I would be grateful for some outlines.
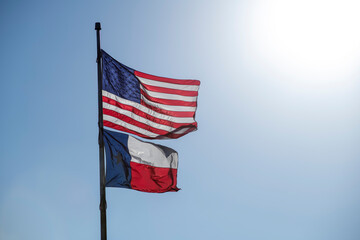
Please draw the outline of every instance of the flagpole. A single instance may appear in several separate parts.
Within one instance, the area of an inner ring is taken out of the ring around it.
[[[98,80],[98,115],[99,137],[99,162],[100,168],[99,166],[100,172],[100,209],[101,231],[101,240],[107,240],[106,223],[106,206],[105,183],[105,174],[104,153],[103,130],[103,121],[102,98],[102,72],[101,57],[100,38],[100,34],[101,26],[100,22],[95,22],[95,28],[97,36],[97,56]]]

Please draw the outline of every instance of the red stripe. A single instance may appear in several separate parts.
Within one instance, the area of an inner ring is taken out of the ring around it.
[[[152,80],[169,83],[185,85],[200,85],[200,81],[198,80],[184,80],[168,78],[156,76],[152,75],[137,71],[135,71],[134,74],[139,77],[145,78],[151,80]]]
[[[144,114],[143,112],[139,111],[139,113],[146,115],[141,117],[145,117],[143,118],[148,119],[152,122],[166,126],[172,127],[173,128],[177,128],[184,127],[184,126],[188,127],[192,126],[197,127],[197,123],[196,122],[190,123],[175,123],[168,121],[160,119],[155,118],[150,115]],[[107,115],[120,119],[123,114],[117,112],[112,110],[106,109],[104,107],[103,112],[104,113],[102,114]],[[140,115],[133,111],[131,112],[133,112],[137,115]],[[137,109],[132,109],[135,110]]]
[[[193,131],[197,130],[197,127],[192,127],[188,129],[188,130],[181,134],[171,133],[169,133],[165,135],[160,135],[155,137],[151,137],[137,132],[111,122],[104,120],[103,122],[104,126],[115,129],[121,131],[130,133],[141,137],[147,139],[165,139],[169,138],[172,139],[176,139],[181,137]]]
[[[156,139],[167,139],[165,138],[175,139],[179,138],[189,133],[197,130],[197,127],[190,127],[188,130],[183,133],[179,134],[174,133],[170,133],[166,135],[162,136],[156,137]]]
[[[131,172],[131,188],[139,191],[159,193],[171,191],[178,191],[177,184],[177,169],[167,168],[160,168],[134,162],[130,162]]]
[[[165,135],[169,133],[169,131],[164,130],[153,127],[138,121],[132,118],[122,114],[115,114],[117,115],[116,118],[121,120],[132,125],[136,126],[140,128],[156,134],[161,135]]]
[[[136,126],[140,128],[156,134],[159,135],[172,137],[170,138],[178,138],[178,135],[185,135],[183,134],[174,134],[171,132],[175,132],[185,127],[192,127],[197,128],[192,125],[184,125],[180,128],[177,128],[170,132],[165,130],[156,128],[141,122],[137,121],[132,118],[122,114],[120,114],[110,110],[110,111],[112,113],[110,114],[116,115],[114,117],[123,121],[129,124]],[[104,112],[104,114],[108,115],[110,115]],[[109,110],[105,109],[102,110],[106,110],[108,110],[106,112],[109,111]]]
[[[162,93],[173,94],[184,96],[198,96],[198,91],[192,91],[180,90],[167,88],[154,86],[149,85],[141,83],[142,86],[146,89],[150,91]]]
[[[148,104],[142,100],[141,101],[141,105],[145,106],[150,109],[157,112],[162,114],[171,116],[176,117],[190,117],[194,118],[195,114],[195,110],[194,112],[188,112],[172,111],[161,109]]]
[[[156,134],[158,135],[162,135],[166,136],[170,134],[173,132],[177,131],[184,127],[191,127],[192,125],[187,126],[187,124],[183,125],[181,128],[177,128],[170,132],[165,130],[156,128],[146,124],[138,121],[132,118],[122,114],[106,109],[103,109],[103,114],[109,115],[105,113],[110,111],[111,115],[109,116],[114,116],[114,117],[123,121],[129,124],[136,126],[140,128]]]
[[[152,138],[147,136],[134,131],[121,126],[111,122],[104,120],[103,122],[104,126],[115,129],[121,131],[126,132],[139,136],[143,138],[150,139],[154,139]]]
[[[147,118],[152,121],[152,119],[153,118],[155,119],[158,119],[156,118],[151,116],[146,113],[141,111],[141,110],[133,106],[124,104],[110,98],[103,96],[103,102],[109,103],[110,104],[121,108],[133,112],[138,115],[143,117],[145,116],[149,116],[145,118]],[[154,110],[155,108],[150,105],[144,104],[141,105],[143,105],[150,109],[151,110],[161,113],[162,114],[174,117],[190,117],[194,118],[195,114],[195,112],[176,112],[163,110],[161,111],[165,112],[167,113],[158,112],[162,109],[159,109],[159,111]],[[159,120],[163,121],[167,121],[165,120],[159,119]],[[152,122],[156,122],[156,120],[155,120]],[[152,118],[149,118],[150,116],[152,117]],[[171,123],[170,120],[169,123]],[[168,124],[163,124],[166,125]]]
[[[178,100],[166,99],[164,99],[153,97],[149,95],[144,91],[141,88],[141,94],[149,100],[153,102],[154,102],[166,105],[175,106],[186,106],[195,107],[197,106],[197,102],[190,102]]]

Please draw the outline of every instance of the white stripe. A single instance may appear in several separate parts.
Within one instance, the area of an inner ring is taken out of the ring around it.
[[[170,148],[163,146],[142,141],[135,138],[129,135],[128,142],[128,146],[129,152],[131,156],[131,162],[136,162],[141,164],[145,164],[151,166],[156,167],[177,169],[178,163],[178,155],[176,151]]]
[[[103,107],[104,109],[108,109],[119,113],[123,115],[127,116],[137,121],[145,124],[152,127],[170,132],[175,130],[177,129],[166,125],[159,124],[137,115],[134,113],[130,111],[122,109],[113,105],[103,102]]]
[[[103,116],[103,120],[105,120],[121,126],[139,133],[145,135],[149,137],[155,138],[156,137],[160,135],[146,130],[144,129],[131,124],[123,121],[117,118],[104,114]]]
[[[191,102],[196,102],[197,100],[197,96],[191,97],[193,96],[185,96],[174,94],[164,93],[156,92],[145,89],[145,87],[141,86],[140,86],[142,90],[146,92],[149,96],[158,98],[168,100],[177,100]]]
[[[193,123],[195,122],[194,118],[188,117],[175,117],[162,114],[154,111],[138,103],[121,98],[115,95],[104,90],[103,89],[102,94],[102,95],[118,102],[122,104],[128,105],[138,109],[139,110],[147,114],[155,117],[161,119],[176,123]],[[123,109],[117,107],[112,109],[110,109],[117,112],[122,113]]]
[[[157,103],[147,99],[145,96],[141,95],[141,99],[148,104],[157,108],[166,110],[171,111],[189,112],[194,112],[196,111],[196,107],[180,106],[165,105],[163,104]]]
[[[139,80],[142,83],[148,85],[154,86],[167,88],[180,90],[191,91],[198,91],[199,87],[198,85],[186,85],[169,83],[152,80],[136,76]]]

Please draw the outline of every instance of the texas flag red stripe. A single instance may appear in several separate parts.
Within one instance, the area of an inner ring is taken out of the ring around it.
[[[165,168],[155,167],[147,165],[134,162],[130,162],[131,172],[131,188],[139,191],[150,192],[159,192],[178,191],[177,184],[177,169],[169,168]]]

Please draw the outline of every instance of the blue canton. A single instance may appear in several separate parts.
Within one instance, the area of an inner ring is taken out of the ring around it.
[[[102,56],[103,78],[103,89],[122,98],[135,102],[140,103],[141,98],[140,91],[140,85],[139,81],[134,74],[134,70],[120,63],[114,59],[103,50],[102,51]]]

